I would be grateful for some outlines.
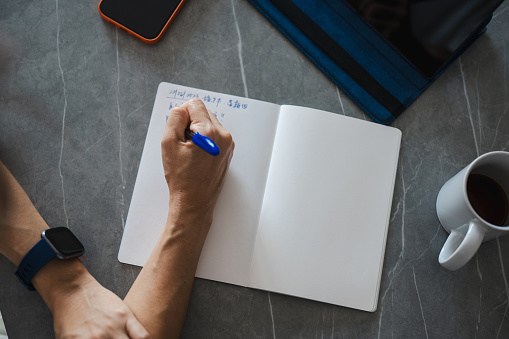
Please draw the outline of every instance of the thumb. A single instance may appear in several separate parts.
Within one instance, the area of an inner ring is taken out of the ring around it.
[[[130,315],[132,316],[129,316],[126,322],[126,327],[127,333],[130,339],[150,339],[151,337],[147,330],[144,328],[142,324],[138,321],[134,315]]]

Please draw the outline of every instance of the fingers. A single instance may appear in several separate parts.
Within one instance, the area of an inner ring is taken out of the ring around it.
[[[199,132],[199,133],[209,137],[213,137],[216,135],[211,135],[210,133],[214,134],[218,132],[222,133],[226,132],[226,131],[217,118],[211,111],[207,109],[204,103],[199,99],[192,99],[179,107],[187,108],[191,122],[190,129],[194,132]]]
[[[136,318],[133,314],[127,319],[126,326],[126,330],[128,335],[130,339],[150,339],[151,337],[149,333],[146,330]]]
[[[172,108],[168,117],[164,136],[172,138],[183,139],[185,130],[186,128],[190,127],[192,131],[202,133],[200,134],[207,135],[212,126],[217,128],[222,127],[221,125],[213,113],[209,111],[200,99],[193,99],[186,102],[180,106]]]
[[[172,108],[168,117],[165,129],[163,136],[163,139],[167,138],[183,140],[185,138],[184,134],[185,130],[190,124],[190,117],[188,112],[186,108],[182,104],[182,106]]]
[[[189,101],[180,106],[187,109],[192,124],[206,124],[212,122],[210,116],[206,107],[204,103],[199,99],[193,99]]]
[[[218,128],[223,128],[222,124],[219,121],[215,114],[211,112],[211,111],[207,109],[207,111],[211,120],[212,123]]]
[[[230,147],[233,142],[230,134],[221,124],[215,115],[211,111],[207,109],[204,103],[199,99],[192,99],[179,106],[174,108],[170,111],[162,141],[163,148],[172,145],[177,141],[185,141],[185,129],[188,128],[194,132],[197,132],[212,139],[219,147],[226,146]]]

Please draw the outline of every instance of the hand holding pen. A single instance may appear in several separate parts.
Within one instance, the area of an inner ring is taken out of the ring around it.
[[[170,208],[177,205],[184,205],[198,214],[211,217],[214,206],[225,179],[229,164],[233,155],[234,143],[230,134],[220,123],[214,114],[207,109],[201,100],[193,99],[178,107],[173,108],[168,116],[167,122],[162,141],[162,154],[164,171],[170,192]]]

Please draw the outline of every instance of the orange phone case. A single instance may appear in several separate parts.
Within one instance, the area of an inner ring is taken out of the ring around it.
[[[100,14],[103,19],[124,30],[131,35],[139,39],[145,43],[150,44],[154,44],[160,41],[162,37],[181,9],[186,0],[181,0],[179,4],[163,28],[157,37],[152,39],[148,39],[138,34],[126,27],[110,18],[102,13],[100,7],[103,0],[101,0],[98,6],[98,10]]]

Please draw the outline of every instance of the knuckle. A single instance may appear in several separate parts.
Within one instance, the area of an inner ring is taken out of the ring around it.
[[[221,137],[225,142],[229,144],[234,144],[232,135],[226,130],[224,128],[221,132]]]
[[[173,114],[178,114],[182,113],[182,108],[180,106],[176,106],[172,108],[171,107],[170,113]]]
[[[197,98],[192,98],[194,99],[190,99],[189,102],[195,104],[203,104],[203,101],[201,99]]]
[[[95,330],[91,333],[90,333],[88,337],[91,339],[101,339],[105,338],[105,334],[104,331],[101,331]]]
[[[178,107],[174,107],[170,110],[170,114],[168,117],[168,121],[176,119],[181,119],[185,118],[187,113],[183,107],[177,106]]]
[[[216,132],[214,126],[211,124],[207,124],[203,126],[202,131],[204,132],[199,132],[202,134],[211,138],[215,136],[213,135],[216,135]]]
[[[163,139],[161,141],[161,147],[163,150],[167,148],[171,145],[171,142],[169,138],[167,137],[163,137]]]
[[[205,109],[205,105],[201,99],[197,98],[194,98],[188,101],[188,105],[192,106],[194,108]]]
[[[119,318],[124,319],[128,317],[129,313],[129,311],[125,309],[121,308],[123,309],[118,309],[116,312],[116,316]]]
[[[164,133],[162,138],[161,141],[161,147],[164,149],[170,147],[174,144],[174,139],[172,134],[168,133]]]
[[[161,140],[161,145],[163,146],[169,143],[170,139],[168,135],[164,134]]]
[[[110,334],[110,333],[114,333],[116,329],[116,325],[111,323],[107,325],[105,329],[107,330],[102,334],[102,336],[106,336]]]

